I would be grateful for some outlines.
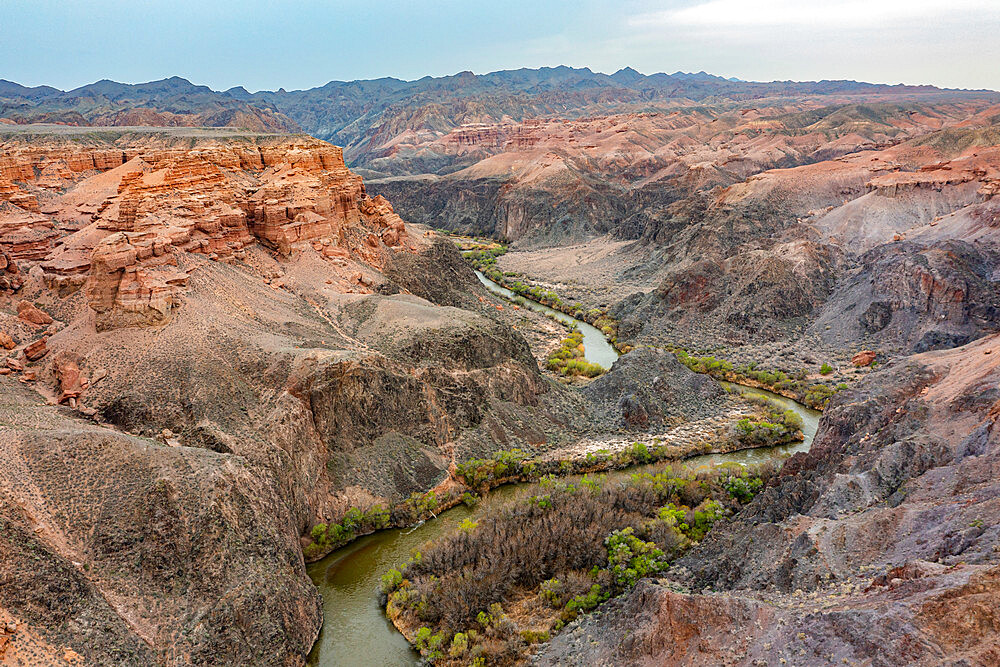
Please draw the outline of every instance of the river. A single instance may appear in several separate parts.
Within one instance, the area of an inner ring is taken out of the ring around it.
[[[309,659],[309,664],[326,667],[413,665],[418,664],[419,656],[386,618],[378,603],[378,590],[381,575],[407,561],[414,549],[420,549],[424,544],[452,531],[467,517],[482,517],[495,513],[496,508],[529,491],[532,484],[519,484],[500,487],[490,492],[473,508],[460,505],[415,528],[388,530],[364,537],[309,566],[307,571],[323,597],[324,626]],[[710,454],[686,459],[685,464],[695,468],[727,462],[758,463],[809,449],[817,430],[820,413],[772,392],[720,382],[729,390],[762,394],[786,409],[792,409],[803,418],[805,441],[791,445],[747,450],[725,454]],[[599,330],[543,305],[528,301],[527,307],[577,323],[583,332],[586,358],[609,368],[618,355]],[[623,479],[636,472],[664,470],[671,462],[660,463],[607,473],[608,479]],[[492,291],[509,298],[515,295],[477,273],[482,282]],[[593,330],[588,343],[588,329]]]
[[[584,356],[587,361],[600,365],[603,369],[609,369],[617,359],[619,355],[617,351],[610,343],[599,329],[587,323],[576,319],[569,315],[534,301],[519,296],[512,291],[487,278],[484,274],[477,270],[475,272],[481,283],[490,291],[509,300],[516,300],[523,307],[548,315],[568,324],[576,326],[583,335]]]

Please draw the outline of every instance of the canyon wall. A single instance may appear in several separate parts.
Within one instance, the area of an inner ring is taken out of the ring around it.
[[[513,447],[544,451],[565,442],[583,412],[580,399],[542,377],[524,339],[492,314],[498,311],[475,296],[480,285],[451,242],[402,221],[386,198],[368,196],[362,180],[346,168],[340,149],[310,137],[203,131],[130,129],[102,132],[36,129],[0,133],[2,288],[0,307],[4,423],[0,439],[0,516],[4,522],[1,616],[15,627],[18,641],[5,649],[12,660],[55,660],[67,650],[89,662],[127,664],[303,664],[322,621],[315,591],[305,572],[302,548],[314,524],[339,520],[349,507],[388,506],[447,482],[453,462]]]
[[[644,583],[597,615],[565,629],[534,661],[541,665],[680,664],[691,665],[786,663],[790,664],[953,665],[990,665],[1000,660],[1000,619],[997,602],[1000,591],[1000,537],[995,520],[1000,506],[996,417],[998,409],[996,335],[963,347],[904,358],[873,374],[853,390],[838,395],[826,411],[811,451],[795,455],[752,503],[727,522],[721,523],[657,582]]]

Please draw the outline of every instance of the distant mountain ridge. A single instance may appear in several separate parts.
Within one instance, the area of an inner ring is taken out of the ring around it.
[[[609,75],[582,68],[561,66],[497,71],[479,75],[466,70],[450,76],[420,78],[411,82],[389,77],[369,80],[333,81],[311,89],[248,92],[242,85],[219,92],[177,76],[133,85],[104,79],[66,92],[49,86],[28,87],[0,79],[0,118],[16,123],[53,122],[80,125],[105,125],[226,126],[273,132],[306,132],[345,146],[350,157],[361,158],[376,136],[401,126],[443,132],[462,124],[559,115],[577,117],[627,110],[647,110],[688,101],[695,103],[760,100],[769,98],[835,95],[931,95],[944,93],[974,95],[990,91],[957,91],[928,86],[887,85],[852,81],[785,82],[752,82],[700,72],[646,75],[627,67]]]

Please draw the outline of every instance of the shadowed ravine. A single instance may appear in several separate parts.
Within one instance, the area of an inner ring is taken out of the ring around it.
[[[310,656],[310,664],[327,667],[355,665],[410,665],[419,663],[419,656],[386,618],[378,603],[378,588],[381,575],[408,560],[413,550],[419,550],[424,544],[452,531],[467,517],[479,518],[494,513],[496,508],[527,492],[533,484],[517,484],[500,487],[490,492],[472,509],[461,504],[414,528],[388,530],[364,537],[309,566],[309,574],[323,597],[324,626]],[[758,463],[809,449],[817,429],[820,413],[772,392],[723,383],[730,391],[746,390],[765,395],[786,409],[792,409],[803,418],[805,440],[791,445],[746,450],[725,454],[709,454],[688,459],[685,464],[696,467],[731,462],[746,464]],[[618,354],[598,330],[586,323],[578,323],[585,336],[586,359],[609,367]],[[636,472],[662,470],[671,462],[659,463],[608,473],[608,479],[625,478]],[[529,307],[575,322],[570,316],[529,301]],[[508,296],[513,294],[479,275],[480,279],[489,289]]]

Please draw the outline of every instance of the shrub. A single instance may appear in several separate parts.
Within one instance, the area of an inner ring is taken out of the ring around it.
[[[381,591],[386,595],[390,594],[399,588],[403,580],[402,573],[396,569],[392,569],[381,577]]]
[[[630,455],[633,461],[637,463],[649,463],[652,459],[646,444],[641,442],[634,442],[630,451]]]
[[[731,496],[742,504],[750,502],[763,486],[763,481],[758,477],[749,477],[745,473],[741,474],[733,474],[725,478],[722,482],[723,487]]]
[[[663,559],[663,553],[653,542],[646,542],[635,537],[633,527],[627,527],[623,529],[614,531],[605,541],[608,553],[608,566],[614,581],[619,587],[624,589],[633,587],[639,579],[665,568],[667,564]]]
[[[821,365],[820,374],[825,376],[831,374],[834,370],[832,366],[825,362]]]
[[[449,652],[449,657],[456,658],[462,657],[468,650],[468,638],[466,634],[459,632],[454,635]]]
[[[557,608],[561,606],[560,602],[563,589],[562,583],[556,577],[542,582],[540,586],[540,596],[549,603],[552,607]]]

